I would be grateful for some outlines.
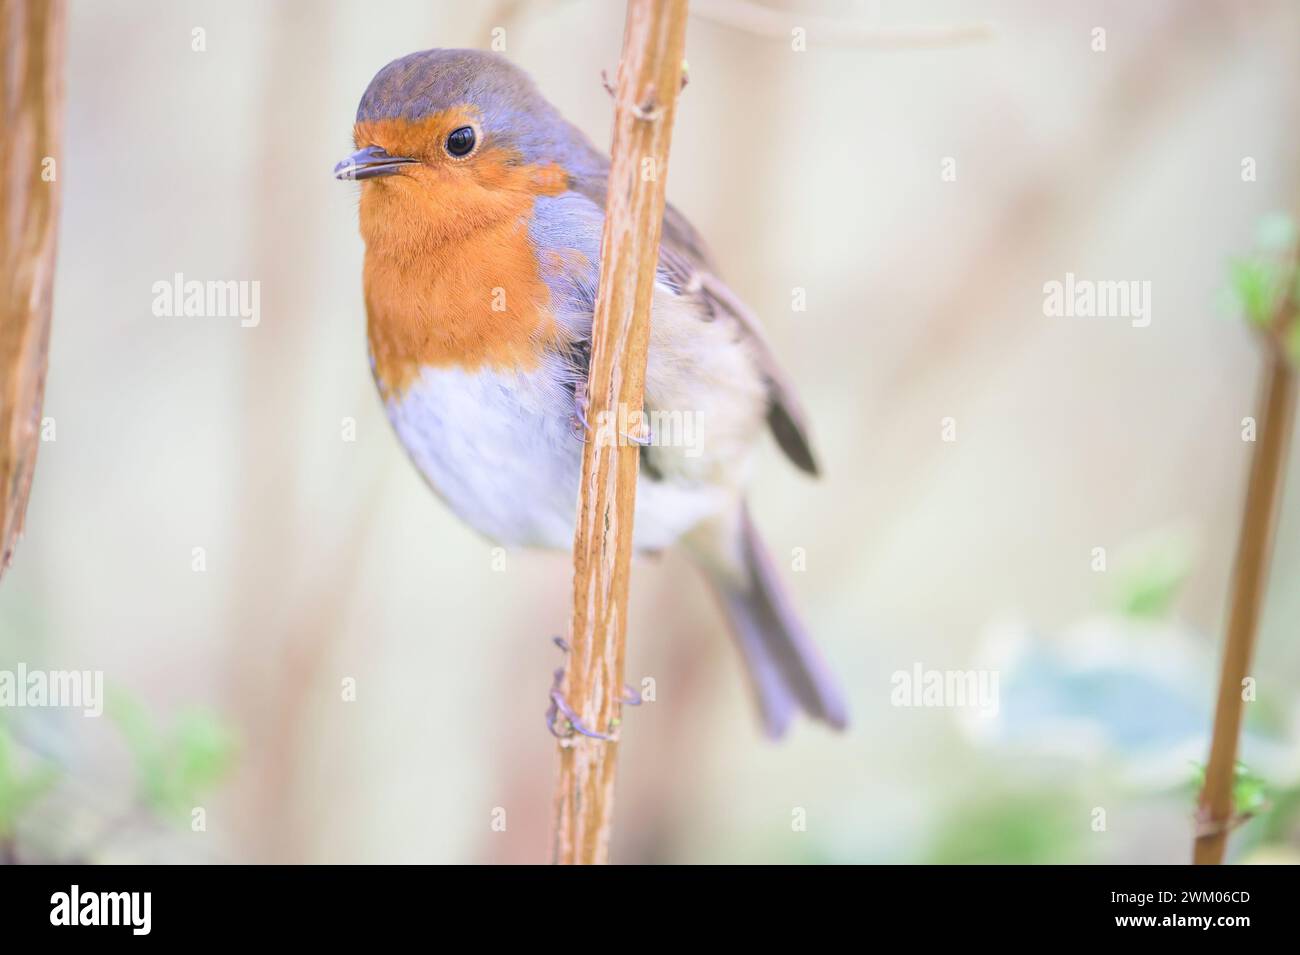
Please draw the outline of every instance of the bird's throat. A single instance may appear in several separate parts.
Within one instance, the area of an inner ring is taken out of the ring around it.
[[[537,255],[528,233],[526,214],[477,228],[461,239],[414,250],[394,250],[368,242],[364,273],[369,345],[377,381],[385,397],[400,395],[425,367],[499,368],[533,369],[558,335],[550,304],[550,290],[541,277]]]

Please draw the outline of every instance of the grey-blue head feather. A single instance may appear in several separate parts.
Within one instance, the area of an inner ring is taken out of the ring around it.
[[[529,165],[557,162],[576,175],[596,173],[608,163],[583,134],[565,120],[540,93],[527,73],[500,55],[484,51],[459,49],[432,49],[403,56],[379,70],[369,85],[357,109],[357,122],[399,118],[414,121],[457,106],[473,107],[479,115],[485,147],[494,144],[514,149]]]

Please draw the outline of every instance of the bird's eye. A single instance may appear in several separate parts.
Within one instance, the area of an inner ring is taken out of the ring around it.
[[[476,143],[476,135],[474,129],[468,125],[456,129],[448,135],[445,144],[445,148],[448,154],[455,158],[463,158],[472,152]]]

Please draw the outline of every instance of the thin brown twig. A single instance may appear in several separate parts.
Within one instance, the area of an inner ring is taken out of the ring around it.
[[[8,566],[23,526],[38,448],[50,329],[59,199],[58,170],[65,12],[63,0],[5,0],[0,7],[0,118],[0,167],[5,173],[0,188],[0,577]]]
[[[1295,303],[1288,295],[1272,329],[1264,338],[1268,364],[1260,388],[1260,409],[1257,416],[1257,443],[1252,457],[1240,535],[1234,566],[1231,600],[1209,759],[1200,796],[1194,850],[1195,864],[1220,864],[1224,857],[1228,835],[1234,824],[1234,788],[1238,746],[1245,702],[1243,684],[1248,677],[1267,584],[1268,569],[1296,403],[1295,371],[1285,349],[1285,332],[1294,319]]]
[[[608,862],[617,748],[617,731],[622,695],[634,507],[639,458],[637,443],[609,438],[619,430],[601,424],[623,419],[622,410],[642,408],[650,316],[665,200],[664,185],[673,122],[682,75],[687,9],[687,0],[629,0],[616,86],[614,131],[587,392],[594,433],[585,445],[574,547],[574,603],[563,679],[556,691],[571,719],[562,718],[554,808],[553,861],[564,865]]]

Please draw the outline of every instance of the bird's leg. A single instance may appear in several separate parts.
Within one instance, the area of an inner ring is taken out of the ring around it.
[[[592,430],[587,418],[587,411],[589,404],[586,393],[586,382],[584,378],[574,383],[574,408],[572,418],[572,432],[575,437],[585,443],[588,435]]]
[[[572,416],[572,430],[575,437],[585,443],[593,430],[587,416],[589,407],[585,379],[574,383],[574,408]],[[619,432],[620,436],[626,443],[642,447],[652,446],[653,442],[653,433],[648,421],[638,434],[633,434],[628,431]]]

